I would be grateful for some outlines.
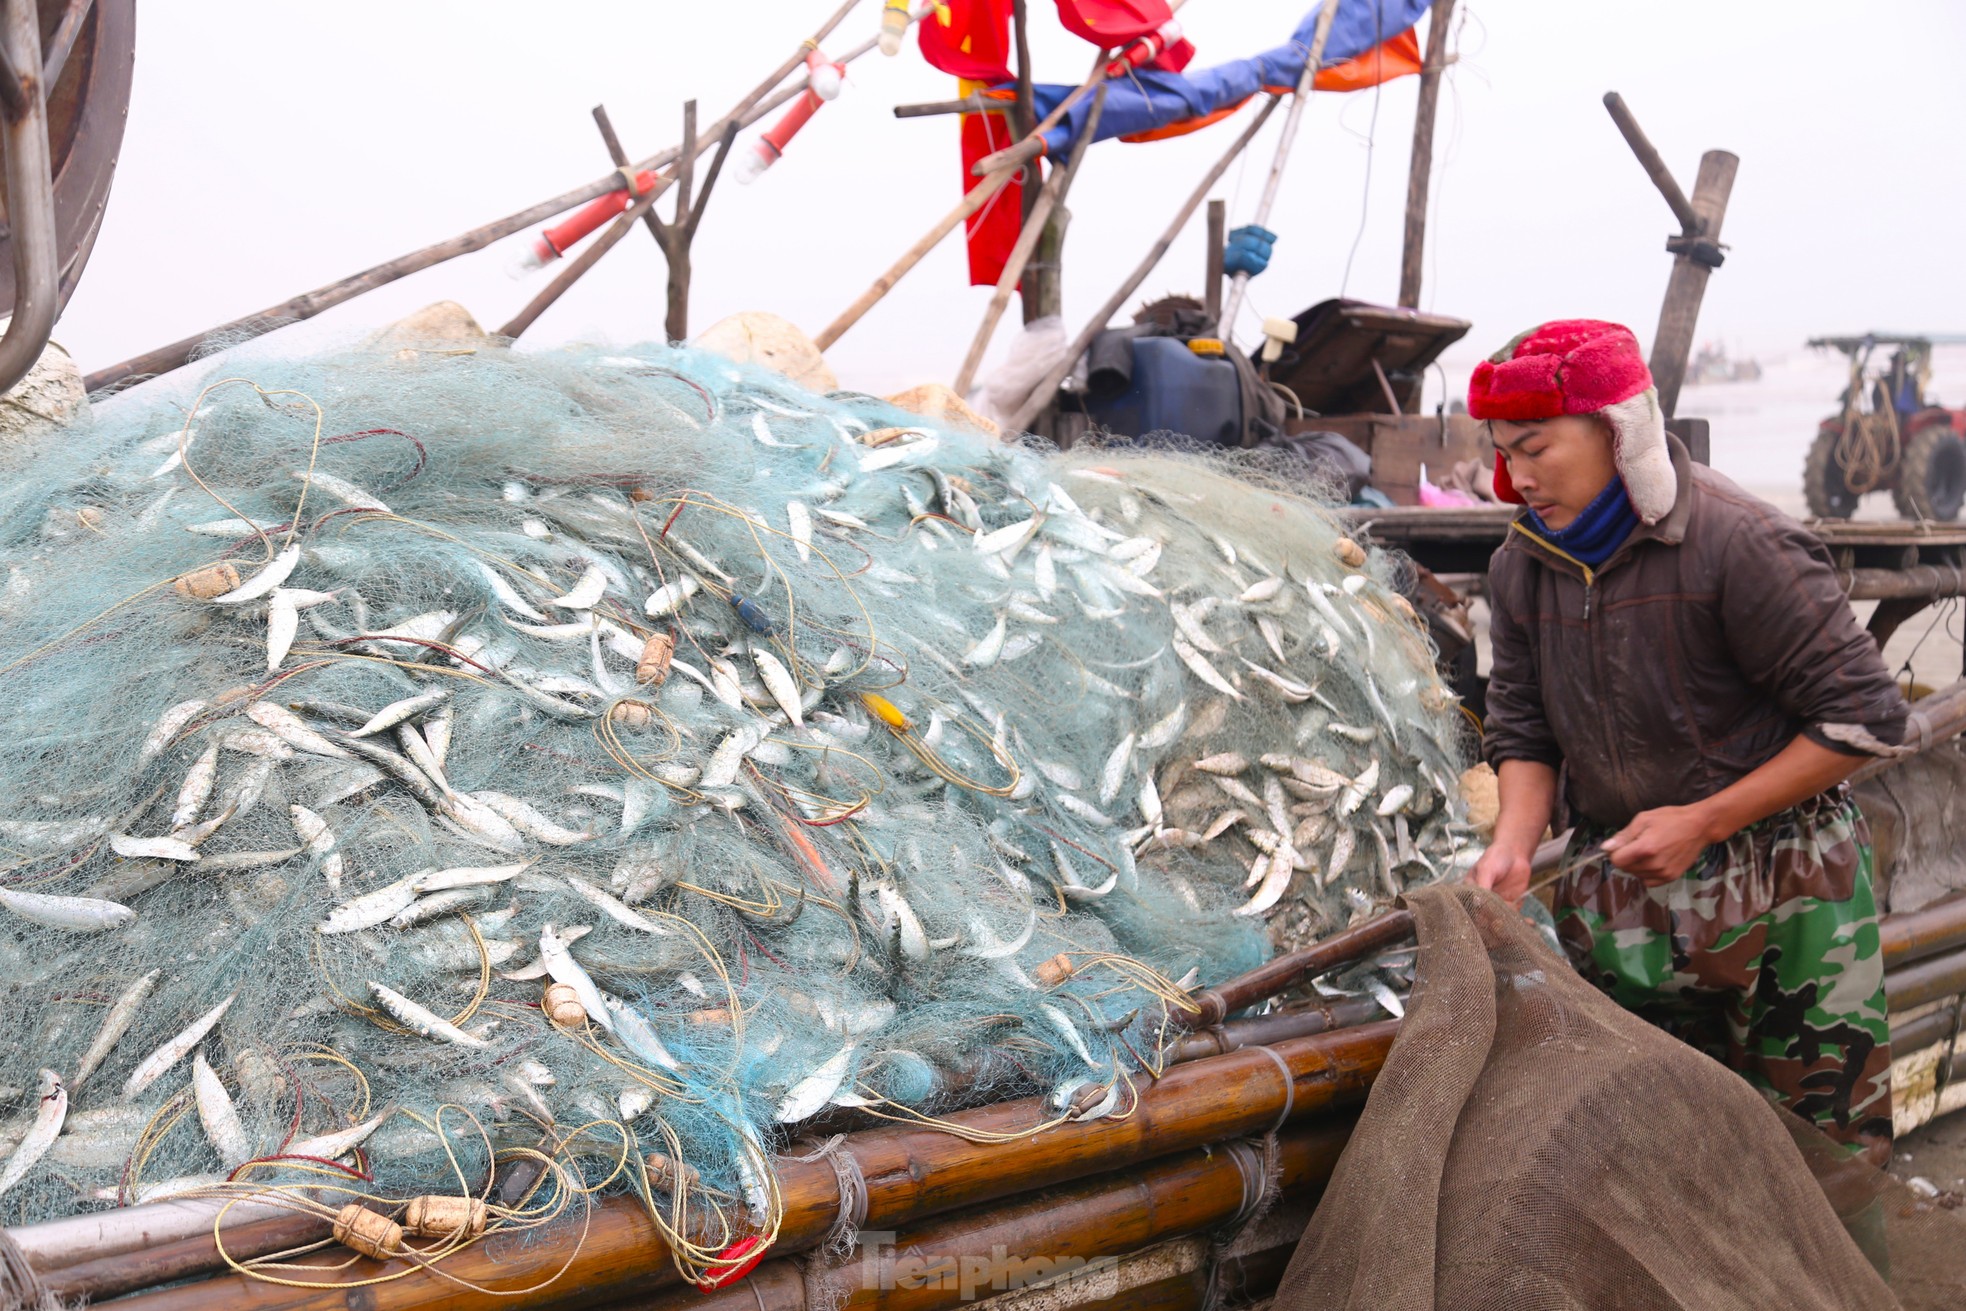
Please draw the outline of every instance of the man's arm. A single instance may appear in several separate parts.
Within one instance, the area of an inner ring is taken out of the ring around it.
[[[1553,815],[1557,796],[1558,769],[1534,760],[1511,759],[1502,761],[1498,771],[1499,811],[1491,843],[1470,874],[1471,883],[1491,889],[1512,905],[1519,905],[1530,884],[1532,858]]]
[[[1641,813],[1602,846],[1614,865],[1655,886],[1676,879],[1688,870],[1706,846],[1725,840],[1745,827],[1811,797],[1840,782],[1865,763],[1865,758],[1826,748],[1805,735],[1798,735],[1778,754],[1722,791],[1690,805],[1663,807]]]

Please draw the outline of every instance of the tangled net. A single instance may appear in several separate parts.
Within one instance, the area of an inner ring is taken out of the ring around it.
[[[1358,552],[1313,502],[1202,459],[1096,450],[1060,454],[935,427],[868,396],[818,396],[706,355],[657,346],[628,353],[355,355],[268,365],[177,399],[117,399],[0,496],[0,684],[10,728],[0,746],[0,1046],[17,1164],[0,1204],[10,1224],[166,1195],[278,1192],[310,1207],[478,1196],[512,1162],[540,1167],[531,1193],[476,1217],[492,1230],[543,1223],[600,1188],[637,1191],[692,1277],[714,1274],[733,1240],[774,1234],[781,1208],[768,1158],[806,1120],[839,1107],[917,1123],[990,1096],[1050,1089],[1057,1120],[1127,1112],[1186,993],[1368,912],[1461,858],[1466,835],[1450,811],[1457,716],[1381,555]]]

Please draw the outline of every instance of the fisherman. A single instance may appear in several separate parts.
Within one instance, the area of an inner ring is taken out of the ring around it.
[[[1500,817],[1471,879],[1518,905],[1529,887],[1532,855],[1563,804],[1575,825],[1553,897],[1559,936],[1575,967],[1617,1002],[1734,1069],[1769,1097],[1882,1167],[1889,1160],[1891,1058],[1869,832],[1844,780],[1866,760],[1895,753],[1908,710],[1872,639],[1855,622],[1823,546],[1807,529],[1700,464],[1665,430],[1655,387],[1632,332],[1614,323],[1566,319],[1523,333],[1474,371],[1468,412],[1489,423],[1498,497],[1524,506],[1490,565],[1493,661],[1483,751],[1499,775]]]

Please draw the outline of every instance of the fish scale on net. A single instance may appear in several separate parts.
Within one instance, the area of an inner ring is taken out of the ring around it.
[[[0,555],[20,617],[0,633],[0,694],[20,710],[0,748],[0,845],[19,870],[0,902],[0,936],[37,963],[0,1019],[1,1084],[32,1087],[37,1069],[75,1070],[76,1134],[120,1094],[143,1116],[198,1082],[206,1115],[181,1117],[134,1162],[108,1144],[62,1178],[31,1162],[8,1193],[11,1219],[61,1215],[98,1187],[132,1197],[219,1175],[245,1144],[370,1135],[371,1192],[406,1197],[488,1164],[475,1137],[435,1137],[437,1105],[464,1104],[500,1144],[536,1141],[531,1114],[579,1124],[612,1107],[676,1146],[704,1184],[692,1208],[774,1206],[757,1173],[786,1116],[887,1101],[925,1115],[956,1104],[975,1051],[1012,1035],[1029,1076],[1104,1114],[1157,1039],[1150,1020],[1180,978],[1213,982],[1381,904],[1403,877],[1455,868],[1461,839],[1439,780],[1455,772],[1458,732],[1420,632],[1374,630],[1386,572],[1352,573],[1330,516],[1217,462],[1107,450],[1064,455],[989,441],[848,393],[826,398],[683,349],[648,347],[631,370],[590,352],[262,362],[254,381],[310,396],[345,439],[320,447],[312,484],[292,476],[314,421],[233,384],[169,404],[127,395],[0,497]],[[213,565],[220,517],[249,520],[238,582],[210,601],[158,584]],[[41,523],[87,498],[102,531],[48,544]],[[199,438],[163,471],[144,443],[184,428],[190,409]],[[1059,976],[1043,967],[1064,952],[1148,966]],[[304,489],[333,511],[308,508],[262,552],[250,526],[291,524]],[[373,1109],[359,1121],[354,1077],[322,1051],[363,1071]],[[114,1005],[69,1016],[82,992]]]

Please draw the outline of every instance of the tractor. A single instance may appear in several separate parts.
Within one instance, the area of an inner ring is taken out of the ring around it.
[[[1966,410],[1949,410],[1932,402],[1925,393],[1931,370],[1932,338],[1872,335],[1810,339],[1810,347],[1840,349],[1850,361],[1849,380],[1843,393],[1841,411],[1823,421],[1806,457],[1803,489],[1810,514],[1822,519],[1850,519],[1864,493],[1889,490],[1899,514],[1910,520],[1956,521],[1966,500]],[[1873,365],[1873,359],[1882,348],[1890,351],[1887,363]]]

